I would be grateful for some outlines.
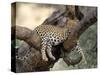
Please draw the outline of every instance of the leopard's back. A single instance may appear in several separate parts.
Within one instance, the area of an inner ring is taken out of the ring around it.
[[[35,30],[39,35],[41,38],[45,38],[46,36],[51,37],[57,39],[63,39],[64,37],[64,33],[65,29],[63,28],[58,27],[50,25],[41,25],[37,27],[36,26]]]

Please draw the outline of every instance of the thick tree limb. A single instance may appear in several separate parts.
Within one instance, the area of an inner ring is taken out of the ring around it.
[[[26,43],[24,41],[23,44],[19,47],[17,56],[22,57],[24,57],[27,53],[28,52],[30,51],[30,56],[28,57],[29,58],[24,61],[22,61],[18,59],[16,59],[16,64],[17,64],[16,68],[16,72],[28,72],[31,71],[29,72],[34,71],[43,71],[41,70],[45,71],[43,70],[49,70],[49,66],[50,64],[54,64],[54,62],[52,61],[46,62],[42,60],[40,51],[39,51],[32,47],[29,47],[31,46]]]
[[[12,39],[15,39],[16,36],[16,39],[24,40],[26,42],[31,46],[32,46],[37,49],[40,49],[40,37],[36,34],[38,33],[34,32],[31,30],[27,28],[19,26],[12,26]],[[14,32],[15,32],[15,33],[14,34]],[[33,35],[34,35],[34,36],[33,37]],[[14,36],[15,36],[15,37],[14,38]]]
[[[79,23],[77,27],[78,27],[77,30],[79,36],[88,28],[92,25],[97,22],[97,8],[94,9],[89,11],[86,15]]]

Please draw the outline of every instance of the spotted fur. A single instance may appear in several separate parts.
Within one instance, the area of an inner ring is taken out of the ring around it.
[[[55,58],[52,54],[52,46],[55,46],[61,43],[65,40],[67,39],[69,32],[67,28],[63,28],[55,26],[49,25],[41,25],[35,28],[36,33],[37,32],[41,39],[41,49],[42,59],[46,61],[48,61],[48,59],[46,53],[46,51],[48,55],[51,59],[55,60]]]

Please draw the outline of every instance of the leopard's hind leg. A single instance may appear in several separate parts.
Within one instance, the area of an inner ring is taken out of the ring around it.
[[[47,41],[46,39],[42,39],[42,43],[41,50],[42,58],[44,61],[48,61],[48,59],[46,53]]]

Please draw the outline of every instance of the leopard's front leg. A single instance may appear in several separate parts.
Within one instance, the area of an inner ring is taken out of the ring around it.
[[[45,40],[46,41],[43,40],[41,48],[42,59],[45,61],[48,61],[48,59],[46,55],[46,53],[47,41]]]

